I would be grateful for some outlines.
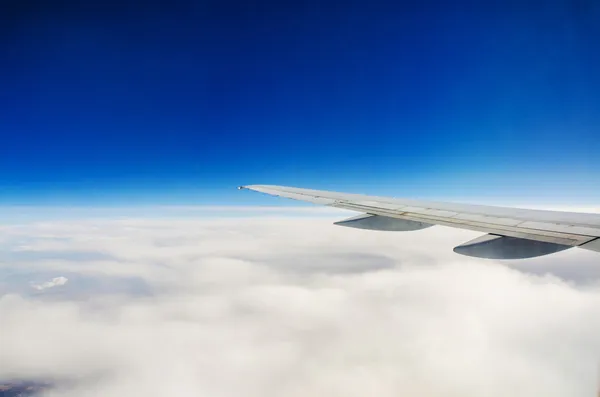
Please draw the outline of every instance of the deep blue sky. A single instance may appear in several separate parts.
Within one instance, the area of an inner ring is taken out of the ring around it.
[[[122,203],[245,204],[264,199],[233,190],[238,184],[269,183],[411,197],[463,199],[514,197],[552,202],[599,203],[600,195],[600,3],[592,1],[500,2],[413,2],[405,6],[373,1],[315,2],[189,1],[153,2],[38,1],[17,0],[0,2],[0,204],[118,204]]]

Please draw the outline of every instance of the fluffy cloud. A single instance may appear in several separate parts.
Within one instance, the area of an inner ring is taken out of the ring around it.
[[[33,283],[31,284],[32,288],[37,289],[35,290],[41,291],[46,289],[65,285],[68,281],[69,280],[65,277],[59,276],[61,277],[56,277],[50,280],[40,284]]]
[[[274,396],[457,396],[594,396],[600,352],[600,295],[597,253],[573,250],[530,261],[501,263],[475,260],[453,254],[452,247],[478,234],[440,227],[411,233],[380,233],[332,226],[328,218],[245,217],[224,219],[132,219],[56,222],[1,227],[0,236],[3,252],[0,262],[0,376],[68,380],[56,394],[63,396]],[[31,293],[26,280],[50,278],[57,273],[70,280],[61,287]]]

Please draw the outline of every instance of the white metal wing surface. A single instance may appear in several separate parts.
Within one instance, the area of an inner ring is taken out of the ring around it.
[[[574,247],[578,247],[600,252],[600,214],[565,212],[428,201],[363,195],[270,185],[250,185],[238,187],[272,195],[359,212],[365,214],[335,223],[339,225],[372,230],[401,231],[419,230],[434,225],[441,225],[483,232],[488,234],[456,247],[454,251],[461,254],[478,257],[498,259],[520,259],[548,254]]]

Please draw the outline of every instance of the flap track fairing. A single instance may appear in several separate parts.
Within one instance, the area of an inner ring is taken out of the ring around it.
[[[454,248],[454,252],[464,255],[474,257],[490,259],[520,259],[536,257],[550,254],[565,250],[573,246],[519,238],[492,234],[488,234],[470,241]]]
[[[363,214],[358,216],[353,217],[334,223],[336,225],[362,229],[384,231],[413,231],[427,228],[434,225],[431,224],[415,221],[400,219],[377,215],[367,214]]]

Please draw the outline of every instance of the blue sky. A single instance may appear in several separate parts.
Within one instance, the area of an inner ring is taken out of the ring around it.
[[[0,14],[0,205],[276,204],[276,200],[235,190],[236,185],[255,183],[287,185],[377,194],[441,199],[596,204],[600,201],[600,26],[600,7],[594,1],[522,2],[475,4],[471,2],[411,2],[409,6],[384,2],[295,2],[175,1],[162,3],[66,1],[54,3],[37,1],[15,2]]]

